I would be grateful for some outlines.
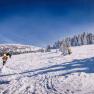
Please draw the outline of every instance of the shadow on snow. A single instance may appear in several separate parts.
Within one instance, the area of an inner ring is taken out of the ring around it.
[[[5,81],[1,80],[0,82],[0,86],[2,84],[9,84],[10,81]]]
[[[8,74],[4,75],[0,75],[0,77],[7,76],[15,75],[22,74],[28,74],[26,75],[31,77],[34,76],[41,74],[39,75],[44,74],[45,74],[53,72],[62,72],[62,75],[65,75],[78,72],[93,73],[94,73],[94,57],[91,58],[89,58],[77,60],[73,60],[72,62],[68,62],[60,64],[53,65],[48,67],[38,68],[40,69],[35,69],[30,71],[26,71],[21,73]],[[67,71],[65,72],[63,74],[63,71]]]

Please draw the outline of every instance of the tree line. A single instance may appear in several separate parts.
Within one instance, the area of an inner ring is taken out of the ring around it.
[[[47,46],[47,50],[50,51],[50,49],[63,49],[64,47],[69,48],[69,47],[78,46],[85,45],[94,44],[94,34],[90,33],[86,33],[84,32],[81,34],[75,35],[72,37],[68,37],[64,38],[61,40],[56,41],[53,45],[49,45]],[[63,46],[62,47],[62,45],[63,45]]]
[[[75,35],[72,37],[67,37],[61,40],[56,41],[52,46],[50,45],[47,46],[47,48],[52,49],[56,49],[60,48],[62,44],[67,44],[65,45],[69,47],[74,46],[78,46],[85,45],[94,44],[94,34],[90,33],[85,33],[84,31],[84,33],[76,35]]]

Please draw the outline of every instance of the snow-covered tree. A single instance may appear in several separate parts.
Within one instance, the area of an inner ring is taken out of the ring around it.
[[[54,43],[53,48],[53,49],[57,49],[60,48],[62,42],[58,40],[58,41]]]
[[[51,46],[49,44],[46,49],[46,52],[50,52],[51,50]]]
[[[61,46],[63,42],[64,43],[68,46],[78,46],[83,45],[94,44],[94,34],[90,33],[85,33],[84,31],[84,33],[77,35],[76,35],[72,37],[68,37],[63,39],[63,40],[55,42],[55,45],[54,43],[53,48],[58,48],[58,50]]]
[[[84,32],[82,36],[83,44],[83,45],[87,45],[88,44],[87,41],[87,36],[85,32]]]
[[[63,55],[71,54],[71,50],[70,49],[67,45],[68,44],[63,43],[60,48],[60,51],[62,52],[62,56]]]

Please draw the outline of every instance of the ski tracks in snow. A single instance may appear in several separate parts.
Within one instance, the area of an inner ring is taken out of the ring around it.
[[[3,94],[94,94],[94,83],[93,85],[94,79],[94,67],[93,69],[94,61],[94,53],[91,49],[90,51],[91,48],[86,47],[79,47],[73,49],[73,54],[69,56],[63,56],[59,54],[61,53],[36,53],[13,56],[11,61],[8,63],[6,65],[5,69],[2,70],[2,73],[0,73],[0,93]],[[87,48],[89,49],[89,52],[85,52],[87,51]],[[83,51],[82,49],[84,49],[84,53]],[[77,52],[78,51],[80,52]]]

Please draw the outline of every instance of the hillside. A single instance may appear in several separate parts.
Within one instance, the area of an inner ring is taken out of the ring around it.
[[[83,45],[85,46],[72,47],[72,53],[71,55],[67,55],[65,56],[61,55],[61,52],[57,51],[58,52],[52,51],[54,52],[36,53],[32,53],[16,55],[12,56],[12,57],[2,69],[2,64],[1,62],[0,64],[1,71],[0,72],[0,93],[3,94],[94,94],[94,53],[94,45]],[[0,63],[1,61],[1,59],[0,57]]]
[[[0,53],[5,52],[3,51],[7,51],[8,53],[8,51],[13,53],[14,54],[15,54],[18,53],[16,54],[25,53],[37,51],[41,49],[41,47],[31,46],[33,45],[29,45],[15,44],[0,44]]]

